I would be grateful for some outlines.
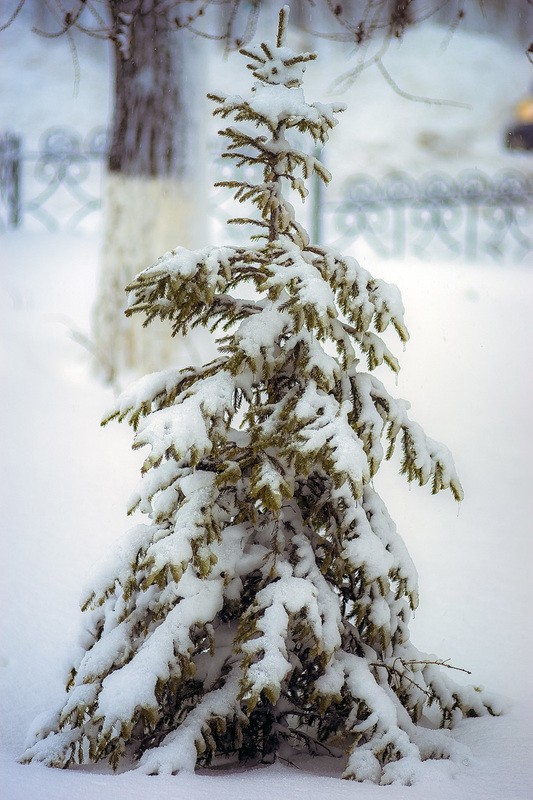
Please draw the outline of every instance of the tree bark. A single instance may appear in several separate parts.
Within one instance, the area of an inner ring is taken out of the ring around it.
[[[190,156],[196,136],[190,120],[196,87],[192,58],[193,46],[189,32],[172,30],[166,15],[153,8],[158,3],[127,0],[109,3],[113,17],[115,65],[115,100],[112,141],[109,156],[109,170],[127,175],[182,178],[190,171]],[[131,20],[122,22],[130,16]]]
[[[200,110],[203,91],[199,53],[205,43],[184,30],[172,30],[165,15],[158,14],[156,0],[113,0],[109,5],[113,23],[113,42],[115,54],[115,84],[112,135],[106,180],[104,214],[104,233],[100,277],[93,317],[93,337],[99,370],[108,381],[115,382],[166,366],[180,356],[180,341],[171,340],[168,329],[156,324],[141,330],[141,320],[123,316],[128,301],[123,288],[140,272],[165,252],[178,246],[197,248],[205,231],[203,156],[203,135]],[[181,352],[181,357],[190,362],[191,354]]]

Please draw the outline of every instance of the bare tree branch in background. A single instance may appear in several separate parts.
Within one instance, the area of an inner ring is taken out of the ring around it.
[[[115,7],[123,4],[110,0],[44,0],[44,4],[53,15],[57,24],[52,31],[35,26],[32,30],[41,35],[55,38],[75,29],[89,35],[120,42],[128,25],[134,23],[136,18],[154,14],[163,19],[169,28],[190,30],[199,35],[225,42],[227,49],[236,49],[250,41],[256,30],[261,7],[273,4],[268,0],[135,0],[129,4],[128,18],[117,29]],[[432,0],[424,6],[414,0],[346,0],[339,2],[332,0],[292,0],[289,4],[297,7],[295,17],[302,23],[306,18],[310,19],[308,32],[317,36],[361,44],[378,35],[393,38],[401,38],[407,28],[439,14],[446,8],[450,26],[455,27],[467,16],[467,0]],[[31,0],[19,0],[8,20],[0,27],[0,31],[8,27]],[[315,16],[320,17],[323,27],[311,28]],[[487,0],[475,0],[480,7],[486,6]],[[532,0],[522,0],[529,6]]]

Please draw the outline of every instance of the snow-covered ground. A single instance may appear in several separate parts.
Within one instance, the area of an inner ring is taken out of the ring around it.
[[[444,763],[426,768],[420,784],[410,789],[358,787],[358,797],[427,798],[431,786],[431,798],[528,798],[533,788],[533,774],[530,757],[532,704],[530,598],[531,551],[529,430],[533,272],[511,266],[490,269],[468,265],[380,263],[373,271],[401,283],[412,339],[404,356],[397,392],[413,402],[413,416],[452,447],[467,495],[459,511],[451,499],[411,489],[390,469],[380,482],[382,494],[408,545],[420,574],[421,605],[411,630],[417,646],[472,671],[471,680],[511,699],[509,712],[500,719],[465,720],[455,734],[473,749],[474,762],[453,777]],[[1,477],[3,561],[0,594],[4,611],[1,620],[2,742],[0,783],[8,800],[83,797],[156,799],[177,790],[196,798],[207,796],[255,798],[267,793],[279,799],[294,790],[318,800],[325,792],[342,799],[355,790],[352,784],[319,780],[315,775],[338,767],[318,759],[298,772],[285,765],[226,775],[209,773],[194,780],[103,775],[100,770],[66,772],[16,765],[31,718],[51,706],[59,693],[78,623],[77,598],[87,569],[130,524],[125,515],[126,501],[137,481],[140,455],[131,453],[129,430],[116,424],[102,430],[98,421],[111,402],[110,392],[91,378],[88,354],[71,333],[86,329],[97,258],[96,242],[73,236],[9,234],[1,243],[5,258],[0,310],[3,328],[2,377],[3,460]]]
[[[111,391],[95,381],[84,344],[97,272],[99,236],[32,234],[21,231],[2,235],[0,287],[0,412],[3,425],[0,486],[2,553],[0,645],[0,795],[7,800],[155,800],[178,797],[255,800],[267,795],[275,800],[289,796],[405,800],[523,800],[533,797],[532,738],[533,701],[531,611],[531,447],[530,420],[533,271],[511,264],[497,266],[380,262],[360,253],[365,268],[401,286],[411,335],[395,392],[411,401],[413,418],[452,448],[467,496],[458,511],[451,498],[412,488],[396,475],[397,461],[384,471],[378,486],[409,548],[420,575],[421,604],[411,629],[416,645],[473,672],[468,679],[508,698],[508,712],[502,717],[463,721],[454,734],[472,749],[472,763],[453,771],[448,763],[428,763],[414,788],[359,786],[338,780],[339,765],[317,758],[296,769],[286,764],[233,772],[151,778],[131,773],[111,775],[105,767],[61,771],[17,764],[32,717],[52,706],[60,693],[78,623],[77,599],[88,568],[130,524],[125,515],[126,501],[136,483],[141,456],[130,451],[130,431],[120,425],[99,428],[99,420],[111,403]],[[381,171],[394,166],[417,172],[445,164],[452,172],[465,166],[530,168],[527,156],[511,156],[501,148],[501,133],[529,79],[531,67],[517,49],[459,31],[442,54],[437,45],[446,35],[430,27],[400,44],[394,76],[406,91],[473,103],[473,111],[416,106],[400,99],[380,77],[367,72],[343,99],[352,106],[328,150],[328,165],[340,175],[361,165]],[[82,60],[80,94],[73,98],[68,47],[63,43],[38,42],[27,35],[7,35],[3,58],[10,68],[0,74],[0,108],[10,127],[33,137],[54,123],[65,122],[87,129],[107,120],[107,90],[100,55]],[[326,68],[315,77],[321,91],[343,66],[330,47]],[[423,131],[435,129],[450,147],[420,146]],[[42,76],[50,66],[54,83],[42,91]],[[224,75],[217,70],[215,89]]]

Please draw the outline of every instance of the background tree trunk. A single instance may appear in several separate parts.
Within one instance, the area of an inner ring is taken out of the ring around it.
[[[101,271],[93,319],[93,334],[99,367],[108,380],[162,368],[170,359],[174,361],[178,344],[156,325],[143,332],[137,319],[128,319],[123,315],[127,300],[124,288],[131,279],[163,253],[179,245],[194,248],[205,233],[203,150],[200,110],[204,94],[198,52],[205,43],[185,30],[171,30],[166,15],[158,14],[153,1],[114,0],[108,4],[112,16],[115,59],[115,84],[112,132],[105,192],[105,218]]]
[[[111,3],[115,41],[115,102],[112,139],[109,157],[109,171],[133,176],[181,178],[192,172],[189,156],[196,134],[190,127],[190,108],[198,89],[195,73],[198,63],[191,64],[193,50],[190,36],[187,31],[170,30],[166,16],[149,9],[137,14],[131,12],[131,8],[140,4],[125,0]],[[125,25],[122,21],[128,13],[132,18]]]

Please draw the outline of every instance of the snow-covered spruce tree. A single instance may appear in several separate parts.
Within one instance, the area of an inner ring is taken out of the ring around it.
[[[325,142],[341,107],[307,103],[300,87],[305,66],[315,55],[294,53],[284,43],[288,9],[282,9],[276,42],[243,50],[256,81],[248,97],[213,95],[217,114],[241,124],[220,131],[229,141],[227,155],[240,165],[259,164],[263,175],[257,184],[237,180],[228,182],[239,200],[251,200],[260,211],[260,220],[238,219],[259,229],[249,247],[176,248],[138,276],[131,286],[133,297],[129,311],[169,320],[174,333],[185,334],[194,325],[225,327],[216,359],[200,368],[169,370],[147,376],[121,395],[109,418],[127,419],[136,431],[135,447],[150,447],[139,492],[131,503],[151,518],[131,531],[83,598],[87,622],[79,659],[70,676],[67,698],[58,712],[37,730],[24,759],[56,766],[107,758],[115,767],[124,754],[139,759],[139,769],[150,774],[189,770],[223,756],[268,760],[301,749],[346,755],[346,778],[410,782],[421,759],[455,756],[457,749],[449,733],[422,726],[428,707],[435,706],[445,728],[464,716],[496,711],[480,691],[452,684],[436,659],[420,653],[409,641],[408,619],[418,600],[416,571],[372,482],[383,458],[391,456],[398,436],[403,450],[402,470],[409,480],[432,484],[434,493],[449,487],[457,500],[463,495],[449,451],[429,438],[407,415],[407,403],[393,398],[372,371],[384,362],[396,372],[399,365],[379,335],[390,325],[407,341],[398,291],[331,249],[312,246],[282,192],[285,185],[305,196],[304,179],[316,172],[327,182],[325,167],[287,141],[292,128]],[[235,290],[246,282],[255,287],[256,299],[240,299]],[[368,372],[360,368],[359,355],[367,357]]]

